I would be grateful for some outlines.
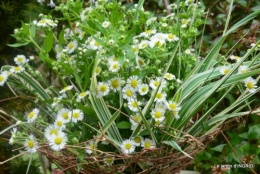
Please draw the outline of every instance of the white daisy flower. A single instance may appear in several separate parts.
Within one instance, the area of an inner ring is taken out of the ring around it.
[[[87,19],[87,15],[92,12],[93,8],[92,7],[88,7],[86,8],[81,12],[80,17],[82,21],[85,21]]]
[[[93,39],[92,39],[89,45],[90,47],[90,49],[95,50],[97,50],[101,48],[101,46],[98,42]]]
[[[120,64],[117,60],[116,62],[113,62],[109,63],[109,70],[112,72],[118,72],[120,68]]]
[[[166,98],[167,94],[163,92],[159,91],[158,91],[155,97],[154,101],[157,102],[162,102],[166,101]]]
[[[56,27],[57,26],[57,22],[56,22],[53,20],[49,19],[48,21],[47,19],[47,24],[52,27]]]
[[[146,84],[142,84],[138,87],[138,91],[141,96],[146,95],[147,94],[149,90],[149,86]]]
[[[37,117],[39,113],[39,110],[36,108],[32,110],[27,116],[27,122],[29,123],[33,123]]]
[[[156,33],[155,35],[150,38],[149,44],[150,48],[153,48],[156,44],[159,48],[160,47],[164,44],[165,44],[166,38],[167,40],[167,35],[162,33]]]
[[[3,71],[0,75],[0,86],[3,86],[7,79],[8,79],[8,75],[7,71]]]
[[[241,58],[238,56],[231,55],[230,58],[232,60],[236,60],[238,62]]]
[[[76,100],[79,101],[86,97],[88,94],[89,96],[89,91],[88,90],[79,94]]]
[[[102,27],[106,28],[109,27],[110,23],[111,22],[106,21],[102,23]]]
[[[61,95],[60,97],[56,98],[58,97],[53,98],[53,103],[51,105],[53,109],[60,101],[61,101],[62,97]]]
[[[155,34],[156,32],[156,30],[146,30],[146,31],[139,34],[140,37],[148,37],[152,34]]]
[[[166,87],[167,83],[163,78],[160,84],[161,77],[160,79],[160,77],[156,77],[156,79],[155,80],[151,80],[149,84],[149,85],[152,89],[156,90],[159,85],[161,87],[158,89],[164,89],[162,88]]]
[[[78,121],[82,121],[84,117],[84,116],[83,112],[79,109],[72,109],[74,110],[70,112],[70,114],[72,118],[72,122],[76,123]]]
[[[101,67],[97,66],[95,70],[96,75],[99,75],[101,71]]]
[[[61,129],[64,129],[66,126],[66,121],[61,117],[57,117],[54,123],[54,125]]]
[[[50,0],[50,3],[46,5],[52,8],[53,8],[57,5],[52,1],[54,0]]]
[[[138,76],[133,75],[135,76],[130,76],[127,80],[127,84],[135,91],[137,91],[140,85],[141,85],[141,81]]]
[[[22,65],[30,60],[26,59],[27,58],[23,55],[17,55],[14,59],[15,63],[18,65]]]
[[[36,26],[41,27],[47,27],[48,25],[48,20],[45,18],[41,19],[41,20],[37,22]]]
[[[105,96],[109,93],[110,89],[107,83],[101,82],[99,82],[97,88],[98,96],[101,97]]]
[[[50,124],[52,125],[50,125],[45,129],[44,134],[47,140],[48,139],[53,135],[53,134],[57,136],[58,134],[59,136],[60,132],[62,132],[61,128],[56,125]]]
[[[173,74],[169,73],[166,73],[164,76],[165,79],[170,80],[176,79],[176,78]]]
[[[155,148],[155,142],[152,140],[148,138],[146,138],[141,142],[141,146],[145,148],[143,149],[148,149]]]
[[[149,43],[149,41],[145,40],[142,41],[138,44],[138,48],[141,49],[143,49],[147,47]]]
[[[178,38],[177,36],[170,33],[165,36],[167,36],[166,39],[171,42],[178,41],[179,40],[179,36]]]
[[[133,45],[132,48],[136,56],[138,53],[139,49],[138,45]]]
[[[247,86],[248,91],[251,93],[257,92],[256,91],[257,86],[256,85],[257,81],[251,77],[249,77],[245,79],[244,82],[246,88]]]
[[[136,115],[131,115],[131,117],[129,119],[132,125],[137,125],[142,121],[142,117],[138,114],[134,114]]]
[[[74,41],[69,42],[67,46],[66,47],[66,51],[67,49],[69,54],[70,53],[74,52],[74,51],[78,46],[78,44],[76,40],[72,40]]]
[[[71,85],[69,86],[67,86],[60,91],[59,93],[62,94],[60,93],[65,93],[67,91],[72,89],[74,87]]]
[[[124,140],[121,145],[122,146],[120,146],[123,153],[127,154],[131,153],[135,151],[135,146],[133,140],[131,140],[127,139],[129,140]]]
[[[110,166],[113,165],[114,161],[114,157],[112,156],[105,156],[107,157],[103,157],[105,158],[103,159],[106,166]]]
[[[190,22],[190,18],[188,19],[182,19],[182,26],[180,27],[184,28],[187,28],[188,23]]]
[[[123,83],[124,82],[120,79],[122,78],[116,77],[113,78],[108,81],[110,82],[108,82],[111,89],[112,90],[115,92],[120,90]]]
[[[164,110],[157,108],[156,108],[152,110],[151,114],[152,116],[155,120],[156,122],[158,120],[162,122],[165,118],[164,113],[166,112]]]
[[[86,146],[86,154],[87,152],[90,156],[92,154],[93,150],[91,149],[94,149],[95,145],[93,140],[92,140],[88,142]]]
[[[127,100],[131,99],[135,99],[136,98],[136,94],[133,88],[132,89],[130,85],[126,85],[123,89],[122,91],[123,95],[124,100],[125,99],[129,99]]]
[[[181,109],[177,103],[172,101],[167,101],[169,102],[165,102],[166,105],[169,110],[174,111],[180,111],[180,109]]]
[[[243,74],[247,72],[248,71],[248,67],[244,65],[240,66],[239,66],[238,70],[238,74]]]
[[[25,68],[19,65],[20,66],[12,67],[10,70],[10,72],[17,73],[19,73],[25,70]]]
[[[67,142],[67,135],[65,133],[61,132],[57,135],[53,134],[49,137],[51,138],[48,138],[49,144],[52,149],[56,151],[60,151],[61,149],[65,148],[65,146]]]
[[[137,101],[134,99],[130,99],[128,102],[128,107],[131,111],[136,112],[140,109],[139,107],[141,104],[141,102]]]
[[[144,61],[145,60],[139,57],[135,60],[137,60],[137,65],[141,67],[144,67],[146,65]]]
[[[150,25],[158,19],[155,17],[151,17],[153,18],[149,18],[146,22],[146,25],[149,26]]]
[[[69,114],[71,114],[69,109],[65,108],[63,108],[59,110],[57,114],[57,118],[62,118],[66,124],[68,122],[71,120],[71,115]]]
[[[38,143],[33,135],[29,135],[29,138],[27,138],[24,144],[24,145],[26,148],[27,152],[32,153],[33,153],[37,152],[38,144]]]
[[[224,66],[220,68],[220,73],[223,75],[225,75],[229,73],[231,69],[231,67],[229,66]]]
[[[132,138],[133,142],[135,146],[140,146],[142,141],[144,140],[143,137],[139,136],[136,136]]]

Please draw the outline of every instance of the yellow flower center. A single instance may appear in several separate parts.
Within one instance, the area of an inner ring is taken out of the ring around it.
[[[162,93],[157,93],[156,97],[157,99],[161,99],[162,97]]]
[[[70,49],[74,48],[74,44],[72,43],[71,42],[68,46],[69,50]]]
[[[129,97],[133,96],[132,95],[132,91],[128,89],[126,92],[126,95]]]
[[[132,102],[132,107],[137,108],[138,105],[136,101]]]
[[[22,62],[23,60],[23,58],[22,57],[18,57],[17,60],[17,62]]]
[[[157,111],[154,113],[155,118],[161,118],[162,115],[161,112]]]
[[[95,46],[99,46],[99,43],[95,41],[94,44]]]
[[[139,116],[134,116],[133,119],[135,122],[139,122]]]
[[[116,80],[111,81],[111,85],[113,88],[117,88],[119,86],[119,82],[116,78]]]
[[[105,161],[109,164],[113,163],[114,160],[113,157],[107,157],[106,156]]]
[[[166,79],[170,79],[171,77],[171,75],[170,74],[166,74]]]
[[[254,86],[252,82],[248,82],[247,85],[248,90],[249,89],[253,89]]]
[[[159,81],[155,81],[154,84],[154,86],[158,87],[160,84],[160,82]]]
[[[27,144],[29,148],[33,148],[34,146],[34,141],[33,140],[29,140]]]
[[[21,70],[20,67],[14,67],[15,72],[16,71],[20,71]]]
[[[225,69],[224,72],[224,74],[226,74],[230,72],[230,69]]]
[[[128,144],[125,144],[125,149],[130,150],[132,146],[130,143],[126,143]]]
[[[248,71],[244,69],[244,70],[241,71],[242,74],[246,73]]]
[[[147,90],[146,86],[145,88],[144,86],[141,90],[142,92],[146,92]]]
[[[136,88],[138,84],[138,81],[136,80],[132,80],[131,82],[131,86],[134,88]]]
[[[142,59],[138,59],[138,61],[139,65],[143,66],[144,65],[144,61]]]
[[[102,92],[106,92],[107,88],[105,85],[101,85],[103,86],[100,86],[100,91]]]
[[[137,46],[136,48],[135,46],[133,49],[134,52],[137,52],[138,50]]]
[[[35,115],[36,114],[32,111],[33,112],[30,112],[28,116],[30,119],[34,117]]]
[[[144,144],[144,148],[150,148],[151,147],[151,143],[149,142],[145,142]]]
[[[113,69],[117,69],[118,68],[118,64],[114,64],[113,67]]]
[[[95,73],[96,72],[98,75],[100,73],[101,69],[100,67],[96,67]]]
[[[56,129],[51,129],[50,134],[51,136],[53,134],[58,135],[58,130]]]
[[[45,24],[46,23],[46,19],[44,19],[40,20],[41,25],[42,24]]]
[[[4,79],[4,77],[2,76],[0,76],[0,81],[1,83]]]
[[[144,43],[140,46],[143,48],[145,48],[147,45],[147,43]]]
[[[150,34],[152,31],[153,30],[149,30],[145,31],[146,34]]]
[[[140,143],[141,142],[141,138],[139,137],[135,137],[134,140],[136,143]]]
[[[94,144],[90,144],[89,147],[90,149],[94,149]]]
[[[60,137],[56,137],[55,140],[55,144],[60,145],[62,142],[62,138]]]
[[[172,103],[168,105],[170,106],[169,107],[172,109],[176,109],[177,105],[176,107],[176,104]]]
[[[83,97],[87,94],[87,92],[83,92],[78,96]]]
[[[174,39],[176,37],[174,35],[170,34],[168,34],[168,38],[170,39]]]
[[[77,112],[75,113],[73,113],[73,117],[77,119],[78,117],[79,119],[79,113]]]
[[[68,118],[68,112],[64,112],[63,114],[62,112],[62,116],[66,121]]]
[[[155,123],[155,125],[159,126],[161,123],[158,119]]]
[[[184,25],[188,23],[188,21],[189,20],[186,19],[182,20],[182,24],[184,24]]]
[[[60,128],[63,124],[63,122],[62,121],[57,121],[56,125],[57,124]]]
[[[113,61],[117,61],[117,58],[115,57],[114,56]]]

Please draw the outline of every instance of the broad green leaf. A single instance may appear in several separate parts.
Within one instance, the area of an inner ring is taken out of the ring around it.
[[[64,37],[65,28],[63,28],[59,34],[58,39],[59,37],[59,44],[61,45],[65,42]]]
[[[211,150],[219,152],[222,152],[222,149],[227,145],[225,144],[221,144],[213,148],[210,148]]]
[[[179,151],[185,155],[186,156],[192,159],[194,158],[192,157],[181,149],[181,148],[175,141],[171,140],[167,141],[163,141],[162,143],[172,146],[173,148]]]
[[[131,127],[131,123],[126,121],[122,121],[118,123],[117,122],[116,127],[118,127],[120,129],[130,129]]]
[[[248,135],[248,139],[260,139],[260,124],[256,125],[255,125],[249,128]]]
[[[30,28],[30,34],[32,39],[34,39],[36,33],[36,29],[35,25],[31,25]]]
[[[46,38],[45,39],[44,44],[44,48],[47,53],[50,52],[53,47],[53,32],[51,31],[50,30]]]
[[[29,25],[24,23],[22,20],[22,30],[23,34],[28,35],[29,35]]]

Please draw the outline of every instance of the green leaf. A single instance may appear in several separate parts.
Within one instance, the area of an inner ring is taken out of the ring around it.
[[[247,2],[244,0],[236,0],[236,2],[240,5],[244,7],[247,7]]]
[[[256,125],[255,125],[249,128],[248,135],[248,139],[259,139],[260,137],[260,124]]]
[[[213,148],[210,148],[211,150],[219,152],[222,152],[223,147],[227,145],[226,144],[223,144],[219,145]]]
[[[65,31],[64,27],[60,33],[59,34],[59,38],[58,36],[59,40],[59,44],[62,45],[63,44],[65,40],[64,39],[64,31],[65,33],[64,29]]]
[[[123,121],[119,122],[117,125],[116,123],[116,127],[118,127],[120,129],[130,129],[131,127],[131,123],[126,121]]]
[[[30,34],[29,33],[29,25],[24,23],[23,21],[22,23],[22,30],[23,28],[22,32],[26,35]]]
[[[31,25],[30,28],[30,33],[32,40],[34,38],[36,33],[36,29],[35,25]]]
[[[179,151],[185,155],[186,156],[192,159],[194,158],[192,157],[181,149],[181,148],[175,141],[171,140],[167,141],[163,141],[162,143],[172,146],[173,148]]]
[[[241,134],[238,136],[245,139],[248,139],[248,133],[246,132]]]
[[[53,33],[54,32],[50,31],[47,36],[44,42],[44,48],[47,53],[50,52],[53,46]]]
[[[13,47],[18,47],[27,45],[31,42],[28,41],[27,42],[19,43],[11,44],[7,44],[8,46]]]

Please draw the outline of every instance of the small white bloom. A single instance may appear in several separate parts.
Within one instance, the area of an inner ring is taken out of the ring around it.
[[[50,0],[50,3],[46,5],[49,6],[52,8],[53,8],[57,5],[52,1],[54,0]]]
[[[142,141],[144,140],[143,137],[139,136],[136,136],[132,138],[133,142],[135,146],[140,146]]]
[[[27,138],[24,145],[25,145],[27,152],[31,153],[35,153],[36,152],[38,147],[38,143],[33,135],[30,135],[29,138]]]
[[[149,37],[151,35],[156,33],[156,30],[145,30],[147,31],[141,33],[141,34],[138,35],[141,37]]]
[[[168,34],[167,35],[166,39],[171,42],[178,41],[179,40],[179,36],[178,38],[177,36],[170,33]]]
[[[182,28],[187,28],[188,23],[190,22],[190,18],[188,19],[182,19]]]
[[[127,154],[131,153],[135,151],[135,146],[133,140],[131,140],[127,139],[129,140],[124,140],[121,145],[121,149],[123,152],[123,153]]]
[[[120,63],[117,61],[113,62],[110,62],[109,65],[109,70],[112,72],[118,72],[120,68]]]
[[[181,109],[177,103],[172,101],[169,101],[165,103],[168,109],[172,111],[180,111],[180,109]]]
[[[113,77],[115,78],[110,79],[108,83],[109,83],[110,88],[115,92],[120,90],[123,83],[124,82],[120,79],[122,78],[117,77]]]
[[[145,148],[143,149],[148,149],[155,148],[155,142],[152,140],[148,138],[146,138],[141,142],[141,146]]]
[[[3,71],[0,75],[0,86],[3,86],[7,79],[8,79],[8,75],[7,71]]]
[[[101,49],[102,48],[100,44],[96,41],[93,39],[92,39],[89,45],[90,49],[95,50]]]
[[[78,46],[78,44],[76,40],[69,42],[67,46],[66,45],[66,50],[68,50],[68,53],[72,53]]]
[[[87,91],[80,93],[77,98],[77,101],[79,101],[84,98],[88,95],[89,95],[89,91],[87,89]]]
[[[86,146],[86,153],[90,154],[88,155],[92,154],[93,150],[91,149],[94,149],[95,145],[93,140],[92,140],[88,142]]]
[[[140,85],[141,85],[141,81],[138,76],[133,75],[135,76],[130,76],[127,80],[127,84],[135,91],[137,91]]]
[[[102,27],[106,28],[109,27],[110,23],[111,22],[106,21],[102,23]]]
[[[149,86],[146,84],[142,84],[138,87],[138,91],[141,96],[142,94],[142,96],[147,94],[149,90]]]
[[[231,69],[231,67],[229,66],[224,66],[220,68],[220,73],[223,75],[225,75],[229,73]]]
[[[71,115],[69,114],[71,114],[69,109],[65,108],[63,108],[59,110],[57,114],[57,118],[62,118],[66,124],[68,122],[71,120]]]
[[[150,25],[158,19],[155,17],[151,17],[153,18],[149,18],[146,22],[146,25],[149,26]]]
[[[158,120],[162,122],[165,118],[164,113],[166,112],[164,110],[157,108],[156,108],[152,110],[151,114],[152,116],[155,120],[156,122]]]
[[[45,134],[46,139],[49,139],[53,133],[54,134],[56,135],[56,136],[60,134],[61,131],[62,133],[62,129],[56,125],[51,124],[51,125],[48,126],[45,130],[44,136]]]
[[[72,113],[71,111],[69,115],[71,115],[72,121],[72,122],[77,123],[75,122],[79,121],[83,120],[84,116],[83,112],[81,110],[77,109],[73,109]]]
[[[34,122],[37,117],[39,113],[39,110],[36,108],[32,110],[27,116],[27,122],[30,123]]]
[[[69,86],[68,86],[62,89],[59,93],[62,94],[60,93],[65,93],[67,91],[72,89],[74,87],[71,85]]]
[[[41,19],[41,20],[37,22],[36,26],[41,27],[47,27],[48,25],[48,19],[45,18]]]
[[[136,94],[133,88],[132,89],[130,85],[126,85],[123,89],[122,91],[123,95],[124,100],[125,99],[129,99],[127,100],[134,98],[132,99],[136,98]]]
[[[149,43],[147,40],[145,40],[141,41],[138,45],[138,47],[139,49],[143,49],[147,47]]]
[[[131,115],[131,117],[129,119],[132,125],[137,125],[142,121],[142,117],[138,114],[134,114],[136,115]]]
[[[88,7],[86,8],[81,12],[80,17],[82,21],[85,21],[87,19],[87,15],[92,12],[93,8],[92,7]]]
[[[247,72],[248,71],[248,67],[244,65],[240,66],[239,66],[238,70],[238,74],[243,74]]]
[[[256,92],[257,85],[256,87],[256,85],[257,81],[251,77],[249,77],[245,79],[244,82],[245,86],[248,90],[251,94],[252,93]]]
[[[19,66],[13,67],[9,70],[14,73],[19,73],[25,70],[25,68],[20,65]]]
[[[50,147],[54,150],[56,151],[60,151],[61,149],[65,148],[65,146],[67,142],[67,137],[65,133],[61,132],[58,135],[52,134],[50,138],[48,139]]]
[[[97,86],[97,88],[98,96],[101,97],[105,96],[109,93],[110,89],[107,83],[101,82],[99,82]]]
[[[128,102],[128,107],[131,111],[136,112],[140,109],[139,107],[141,104],[141,102],[137,101],[134,99],[130,99]]]
[[[238,56],[231,55],[230,58],[232,60],[240,61],[238,60],[242,59]]]
[[[54,125],[61,129],[64,129],[66,126],[66,121],[61,117],[57,117],[54,123]]]
[[[15,63],[18,65],[22,65],[30,60],[26,59],[27,58],[23,55],[17,55],[14,59]]]
[[[165,44],[166,38],[167,40],[167,35],[162,33],[156,33],[155,35],[150,38],[149,44],[150,48],[153,48],[156,44],[159,48],[160,47],[164,44]]]
[[[104,160],[103,158],[105,165],[109,166],[113,165],[114,159],[114,157],[112,156],[106,156],[105,158],[104,156]]]
[[[156,95],[154,101],[156,102],[160,102],[158,103],[166,101],[166,96],[168,95],[164,92],[162,92],[159,90]]]
[[[168,80],[172,80],[176,78],[175,77],[174,75],[170,73],[166,73],[164,77],[164,78]]]
[[[156,77],[156,79],[155,80],[151,80],[149,84],[149,85],[152,89],[156,90],[156,88],[160,86],[159,90],[160,89],[161,89],[165,87],[166,87],[167,83],[163,78],[161,82],[160,83],[161,78],[160,77]]]

